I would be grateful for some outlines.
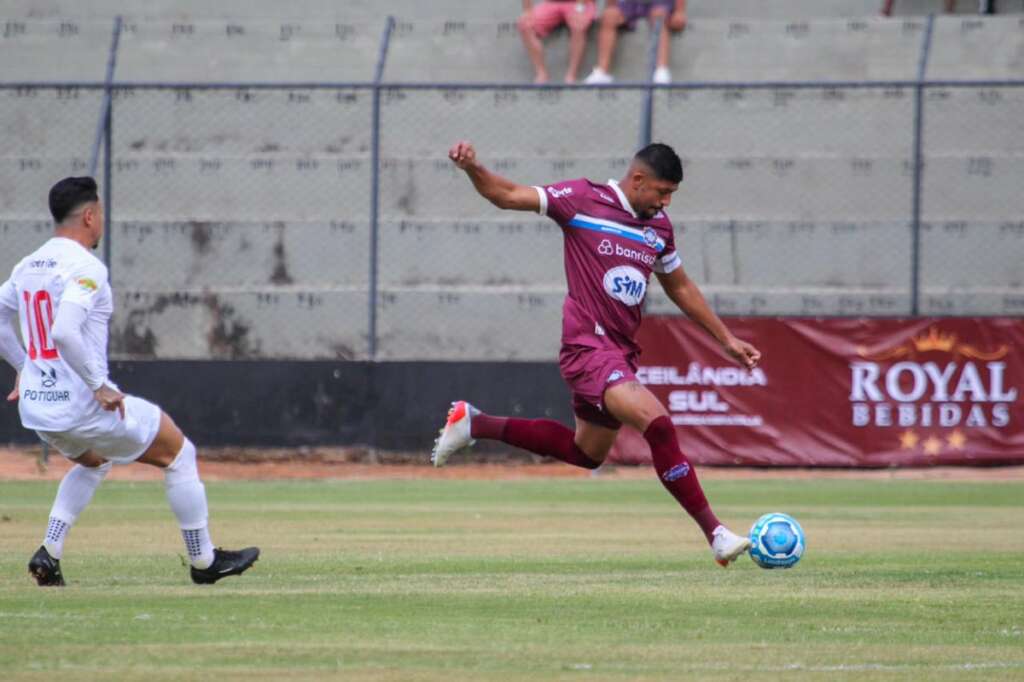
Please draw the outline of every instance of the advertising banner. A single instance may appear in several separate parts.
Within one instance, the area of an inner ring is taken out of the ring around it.
[[[730,318],[727,323],[737,336],[754,344],[764,356],[755,370],[742,369],[723,354],[716,341],[684,317],[648,317],[644,322],[638,339],[643,348],[638,377],[668,407],[684,452],[694,463],[716,465],[862,467],[1024,464],[1024,411],[1020,395],[1024,387],[1024,320],[1017,318],[829,319]],[[612,453],[612,462],[649,462],[650,452],[641,435],[625,427]]]

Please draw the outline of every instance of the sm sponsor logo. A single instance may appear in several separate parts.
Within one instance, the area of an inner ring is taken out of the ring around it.
[[[566,196],[571,195],[573,191],[572,187],[566,187],[562,189],[557,189],[553,187],[547,187],[547,191],[553,198],[557,199]]]
[[[978,348],[932,326],[928,332],[898,346],[873,353],[863,348],[857,350],[862,359],[850,363],[850,389],[851,421],[854,426],[904,429],[899,437],[901,450],[922,449],[925,454],[936,455],[945,450],[965,450],[971,428],[1001,428],[1010,426],[1013,407],[1020,393],[1010,380],[1006,359],[1010,347],[1004,344],[994,348]]]
[[[620,266],[609,269],[604,275],[603,282],[606,292],[610,297],[623,303],[628,306],[636,306],[643,302],[646,290],[647,281],[643,274],[635,268],[630,266]]]

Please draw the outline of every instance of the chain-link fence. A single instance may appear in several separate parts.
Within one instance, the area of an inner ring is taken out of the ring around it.
[[[1018,190],[1024,156],[1024,82],[929,82],[921,78],[888,82],[689,83],[664,86],[636,83],[597,88],[469,83],[442,84],[382,82],[386,34],[374,80],[344,84],[117,83],[72,87],[43,84],[0,85],[0,110],[6,133],[0,144],[0,266],[5,270],[49,235],[45,193],[57,177],[87,172],[104,95],[110,95],[109,157],[100,165],[109,178],[111,219],[105,248],[119,305],[110,347],[117,358],[258,358],[416,360],[550,360],[555,356],[564,290],[560,230],[543,216],[499,211],[482,199],[446,158],[447,148],[458,139],[471,139],[489,168],[525,185],[585,176],[598,181],[621,177],[638,145],[648,138],[673,144],[684,159],[686,178],[670,209],[685,266],[721,314],[788,315],[1019,315],[1024,308],[1024,194]],[[322,49],[369,41],[370,28],[340,23],[315,35]],[[211,27],[183,23],[167,29],[176,50],[187,54],[192,36]],[[155,38],[128,23],[124,50],[145,51]],[[649,312],[673,313],[667,298],[651,293]]]
[[[348,359],[367,356],[371,170],[370,153],[372,95],[369,88],[152,88],[114,88],[113,114],[111,270],[122,313],[112,335],[112,351],[133,356],[236,358],[265,357],[307,357]]]
[[[1024,193],[1021,179],[1024,175],[1024,83],[1005,85],[994,83],[943,83],[925,88],[922,108],[924,157],[920,244],[920,312],[927,315],[966,315],[995,313],[1015,316],[1024,313]]]
[[[0,137],[0,271],[5,279],[19,259],[36,248],[52,235],[53,227],[46,206],[47,193],[55,180],[68,175],[81,175],[89,173],[91,145],[96,131],[97,117],[103,96],[102,87],[0,87],[0,119],[3,123],[3,133]]]

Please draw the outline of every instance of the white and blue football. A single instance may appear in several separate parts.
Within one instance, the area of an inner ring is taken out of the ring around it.
[[[806,547],[805,534],[799,523],[789,515],[782,513],[769,513],[760,517],[752,527],[749,535],[752,545],[749,553],[754,562],[759,566],[766,569],[783,568],[791,568],[801,559]]]

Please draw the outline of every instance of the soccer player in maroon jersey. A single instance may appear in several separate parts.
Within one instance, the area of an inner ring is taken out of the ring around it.
[[[568,290],[564,304],[560,372],[570,388],[576,421],[575,432],[554,420],[489,416],[463,400],[454,403],[431,455],[434,466],[443,466],[452,454],[473,444],[477,438],[494,439],[589,470],[600,466],[610,450],[623,422],[640,431],[648,443],[660,481],[702,528],[717,562],[724,567],[750,548],[750,541],[724,527],[714,515],[691,466],[679,446],[672,421],[662,403],[637,380],[635,373],[640,349],[635,340],[650,274],[654,272],[671,301],[721,343],[723,350],[745,368],[754,368],[761,356],[756,347],[735,337],[709,306],[696,284],[685,273],[676,250],[671,222],[664,212],[683,177],[680,157],[666,144],[652,144],[638,151],[622,180],[599,184],[581,178],[542,186],[522,186],[489,171],[478,162],[473,144],[462,141],[450,148],[449,158],[468,175],[477,192],[499,208],[536,212],[549,217],[561,226],[564,238],[564,259]]]

